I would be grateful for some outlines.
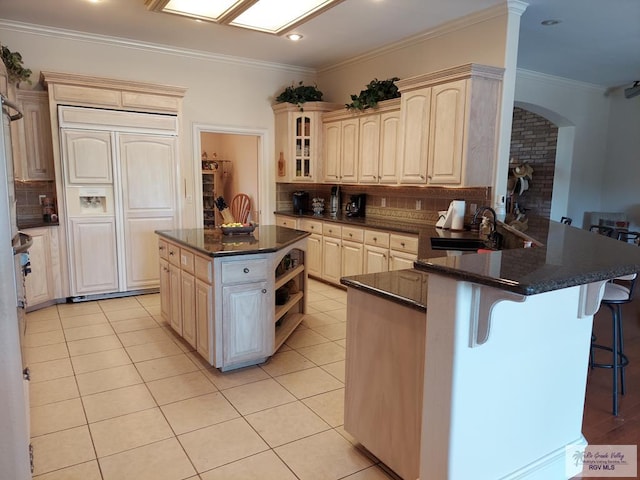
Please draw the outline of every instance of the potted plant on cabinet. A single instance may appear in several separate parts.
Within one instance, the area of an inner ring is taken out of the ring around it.
[[[359,95],[351,95],[352,102],[344,106],[349,110],[358,110],[363,111],[369,108],[375,108],[380,101],[401,97],[395,82],[400,79],[397,77],[393,77],[393,78],[381,81],[376,78],[367,85],[365,90],[362,90]]]
[[[1,52],[2,60],[6,68],[9,82],[13,84],[14,82],[17,88],[22,81],[26,81],[31,85],[30,77],[33,72],[29,69],[23,67],[23,60],[21,54],[18,52],[12,52],[4,45],[2,45]]]
[[[288,87],[276,97],[276,103],[291,103],[297,105],[302,112],[304,102],[311,102],[322,101],[323,93],[315,86],[304,85],[302,81],[300,81],[297,86],[292,85]]]

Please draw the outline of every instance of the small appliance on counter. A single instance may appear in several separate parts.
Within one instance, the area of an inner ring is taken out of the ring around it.
[[[293,207],[293,211],[297,214],[301,214],[305,213],[309,211],[309,193],[305,191],[296,191],[292,193]]]
[[[341,194],[339,186],[334,186],[331,188],[331,192],[329,212],[331,216],[335,217],[340,210],[341,200]]]
[[[350,200],[346,205],[346,215],[349,217],[365,217],[365,212],[366,194],[358,194],[356,195],[351,195]]]
[[[439,218],[435,226],[439,228],[455,230],[464,230],[465,200],[452,200],[447,211],[439,211]]]

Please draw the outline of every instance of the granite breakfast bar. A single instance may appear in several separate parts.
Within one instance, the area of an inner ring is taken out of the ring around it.
[[[414,267],[428,277],[420,295],[426,295],[426,302],[412,298],[399,302],[397,292],[385,297],[384,278],[368,276],[342,279],[348,290],[348,323],[355,304],[364,305],[374,298],[418,311],[424,307],[422,315],[424,332],[422,357],[413,357],[422,367],[420,407],[421,424],[418,465],[420,478],[469,479],[567,479],[579,472],[579,467],[565,460],[565,447],[584,448],[587,442],[581,432],[593,317],[599,307],[604,283],[611,278],[640,271],[640,248],[556,222],[545,222],[537,232],[540,246],[483,253],[419,259]],[[349,328],[348,324],[346,389],[348,397],[350,356],[362,350],[349,351]],[[387,311],[387,318],[402,318],[391,309]],[[347,407],[348,399],[345,408],[345,429],[349,432]]]
[[[155,232],[159,237],[161,311],[163,317],[179,335],[212,365],[224,371],[263,362],[275,352],[300,323],[306,310],[307,274],[305,266],[306,244],[308,233],[272,225],[258,226],[252,234],[238,235],[223,235],[220,229],[190,229]]]

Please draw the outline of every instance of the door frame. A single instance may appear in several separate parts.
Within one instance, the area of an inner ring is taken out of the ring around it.
[[[273,166],[273,162],[269,162],[267,135],[268,129],[235,127],[198,123],[194,123],[192,127],[192,133],[194,180],[196,219],[199,228],[203,228],[202,184],[200,179],[202,146],[201,141],[201,133],[208,133],[255,136],[259,140],[257,149],[258,207],[257,211],[260,224],[274,224],[275,198],[275,172]]]

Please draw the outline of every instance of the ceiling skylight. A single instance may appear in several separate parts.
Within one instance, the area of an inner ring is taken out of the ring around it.
[[[145,0],[145,4],[149,10],[183,15],[199,19],[251,29],[279,35],[287,32],[344,0],[180,0]]]

